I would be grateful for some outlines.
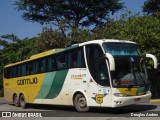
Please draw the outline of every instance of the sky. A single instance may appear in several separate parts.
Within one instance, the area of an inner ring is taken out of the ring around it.
[[[38,23],[34,22],[34,23],[27,21],[25,21],[22,17],[22,12],[18,12],[15,8],[17,6],[13,5],[15,0],[0,0],[0,36],[2,35],[9,34],[13,34],[20,38],[21,39],[23,39],[27,37],[30,38],[39,36],[38,35],[38,33],[41,33],[43,27],[47,27],[47,25],[43,25],[43,26]],[[145,0],[119,0],[124,3],[125,7],[129,10],[134,13],[141,12],[142,12],[142,7]],[[124,12],[125,11],[119,11],[119,12],[115,14],[115,16],[119,16],[120,14]]]

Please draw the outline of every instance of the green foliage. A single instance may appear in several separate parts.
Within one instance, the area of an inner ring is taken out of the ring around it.
[[[77,29],[73,29],[71,33],[69,34],[67,38],[68,38],[67,46],[69,46],[75,44],[84,42],[94,39],[94,38],[89,30]]]
[[[3,69],[5,65],[16,62],[29,58],[33,52],[32,52],[34,48],[34,46],[35,38],[30,39],[26,38],[22,40],[19,39],[19,38],[12,34],[6,34],[8,35],[4,35],[0,36],[0,48],[1,46],[0,53],[0,59],[1,57],[0,62],[0,96],[3,95],[2,89],[3,81]]]
[[[32,37],[32,40],[31,40],[27,38],[26,38],[22,40],[18,39],[16,36],[12,37],[11,36],[13,35],[4,35],[0,37],[2,38],[1,39],[0,41],[6,44],[2,44],[0,45],[4,48],[1,51],[1,58],[3,58],[3,61],[0,63],[4,65],[7,63],[11,63],[19,61],[26,59],[30,56],[30,50],[31,52],[33,47],[34,41]]]
[[[23,18],[28,21],[32,21],[37,22],[42,24],[47,23],[56,25],[61,31],[66,38],[65,31],[71,28],[71,29],[75,29],[80,28],[87,27],[91,25],[100,26],[107,22],[106,20],[111,12],[113,14],[119,10],[123,8],[123,3],[120,3],[119,0],[91,0],[93,1],[85,0],[41,0],[37,2],[37,0],[16,0],[15,3],[16,6],[19,11],[23,11]]]
[[[65,47],[66,43],[67,43],[67,39],[65,39],[63,35],[59,32],[56,30],[52,30],[52,28],[43,28],[42,32],[39,36],[36,42],[35,43],[35,49],[36,53],[43,52],[47,50],[53,49],[56,48],[60,48]]]
[[[145,1],[143,8],[143,12],[147,12],[149,14],[154,14],[158,12],[160,12],[160,0],[149,0]]]

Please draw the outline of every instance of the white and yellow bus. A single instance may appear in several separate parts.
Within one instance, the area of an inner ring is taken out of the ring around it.
[[[129,105],[138,103],[147,102],[151,99],[151,95],[145,62],[145,59],[148,57],[152,58],[154,62],[154,68],[157,68],[157,60],[155,56],[150,54],[142,55],[139,49],[137,44],[135,42],[118,40],[106,39],[96,40],[73,45],[69,47],[62,49],[54,49],[46,52],[31,56],[30,59],[25,60],[17,63],[7,65],[4,69],[4,96],[6,100],[10,102],[14,102],[15,106],[20,106],[25,108],[28,103],[33,104],[42,104],[65,105],[74,106],[77,111],[88,111],[90,107],[117,107]]]

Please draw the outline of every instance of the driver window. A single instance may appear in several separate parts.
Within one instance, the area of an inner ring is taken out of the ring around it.
[[[103,57],[103,52],[101,48],[98,44],[90,44],[92,45],[87,45],[86,48],[86,53],[87,61],[90,73],[91,73],[92,77],[96,80],[96,66],[97,60],[96,62],[97,58],[102,57]]]
[[[98,81],[97,82],[101,85],[105,86],[109,86],[110,85],[109,81],[109,77],[107,67],[105,61],[103,60],[104,61],[99,61],[97,64],[97,79]]]

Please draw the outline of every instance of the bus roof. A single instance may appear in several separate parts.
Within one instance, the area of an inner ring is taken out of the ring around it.
[[[31,60],[33,60],[39,58],[44,57],[48,55],[52,54],[57,51],[62,49],[53,49],[48,51],[47,51],[37,54],[33,55],[28,59],[18,62],[9,64],[4,67],[6,67],[13,66],[11,65],[16,65],[22,63],[27,62]]]
[[[127,43],[136,44],[136,42],[134,42],[126,40],[122,40],[110,39],[98,39],[100,40],[95,40],[89,41],[82,43],[78,44],[81,46],[85,45],[90,44],[98,43],[101,44],[105,42],[107,43],[108,42],[113,42],[117,43],[115,42],[120,43]]]

